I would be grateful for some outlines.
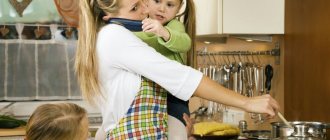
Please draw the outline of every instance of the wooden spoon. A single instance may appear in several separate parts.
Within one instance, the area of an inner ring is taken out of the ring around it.
[[[279,111],[277,114],[279,117],[284,123],[286,125],[290,128],[294,128],[293,127],[283,116]]]

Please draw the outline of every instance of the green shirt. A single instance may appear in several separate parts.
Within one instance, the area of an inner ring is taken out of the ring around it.
[[[183,24],[179,21],[175,19],[176,20],[172,20],[164,27],[169,31],[170,35],[170,39],[166,42],[160,37],[152,33],[140,32],[134,32],[134,34],[156,50],[156,51],[160,53],[164,56],[172,60],[174,60],[183,64],[186,64],[187,57],[186,53],[190,50],[191,46],[191,40],[188,34],[185,32],[185,28]]]

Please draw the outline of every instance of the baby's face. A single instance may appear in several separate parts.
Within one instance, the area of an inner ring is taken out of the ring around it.
[[[173,19],[177,14],[180,9],[181,5],[181,0],[145,0],[148,6],[149,16],[151,18],[159,21],[163,24],[164,24]]]

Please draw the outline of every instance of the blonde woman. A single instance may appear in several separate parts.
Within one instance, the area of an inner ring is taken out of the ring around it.
[[[148,11],[142,0],[80,0],[80,14],[78,47],[76,55],[75,68],[78,79],[83,95],[86,99],[100,108],[103,119],[103,128],[107,133],[107,139],[168,139],[167,132],[168,128],[167,124],[168,120],[167,109],[167,92],[180,99],[185,101],[194,96],[196,96],[220,103],[241,108],[249,112],[262,113],[268,114],[271,117],[275,116],[275,112],[279,109],[278,103],[273,98],[268,95],[250,98],[242,96],[218,84],[192,68],[170,60],[158,53],[152,48],[139,39],[131,32],[121,25],[115,24],[109,24],[103,19],[104,17],[117,18],[124,18],[134,20],[142,20],[147,17]]]
[[[191,61],[187,61],[187,53],[189,56],[188,58],[193,58],[192,56],[194,51],[193,49],[195,45],[195,18],[195,9],[193,0],[145,0],[146,4],[148,5],[149,17],[142,21],[143,25],[142,26],[143,32],[134,32],[139,38],[153,48],[158,52],[169,59],[174,60],[182,64],[186,64],[191,65]],[[170,134],[168,138],[171,139],[178,139],[183,140],[187,138],[187,132],[182,129],[186,127],[189,131],[189,126],[194,124],[187,124],[183,117],[185,113],[185,115],[188,120],[190,115],[189,106],[189,101],[184,101],[175,97],[171,94],[167,94],[167,103],[168,123],[169,127],[168,131]],[[183,17],[182,23],[179,19],[179,17]],[[184,11],[180,12],[183,7]]]
[[[34,111],[27,124],[26,129],[26,136],[25,140],[88,140],[88,120],[86,110],[75,104],[71,103],[59,103],[57,104],[44,104],[40,106]]]

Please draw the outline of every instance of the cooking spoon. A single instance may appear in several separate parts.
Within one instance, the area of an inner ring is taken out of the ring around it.
[[[290,128],[292,128],[294,127],[290,124],[288,122],[283,116],[280,112],[277,112],[277,114],[279,117],[284,123],[286,125]]]

